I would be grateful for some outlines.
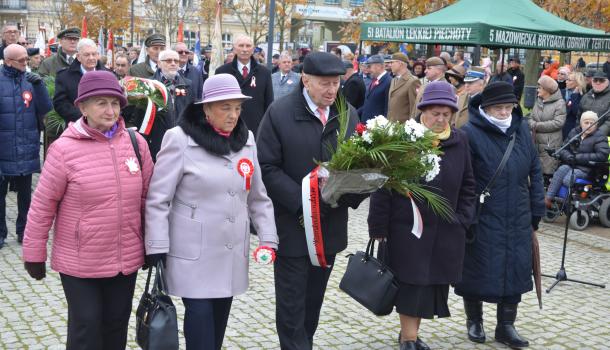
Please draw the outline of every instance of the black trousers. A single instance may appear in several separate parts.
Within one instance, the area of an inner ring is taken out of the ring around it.
[[[282,350],[308,350],[313,348],[313,338],[318,325],[319,317],[328,280],[332,271],[332,267],[324,269],[312,265],[308,256],[302,257],[291,257],[277,256],[274,265],[275,288],[276,294],[276,326]],[[327,262],[332,265],[335,259],[335,255],[327,257]]]
[[[221,350],[232,302],[232,297],[226,298],[195,299],[187,298],[182,298],[185,307],[184,326],[184,333],[186,346],[186,350]]]
[[[121,274],[110,278],[79,278],[60,273],[62,283],[68,306],[68,329],[66,349],[71,350],[79,349],[88,350],[123,350],[126,346],[129,320],[131,312],[137,272],[126,276]]]
[[[0,238],[7,238],[8,231],[6,221],[6,198],[9,188],[9,184],[11,184],[11,190],[15,190],[17,193],[17,197],[18,215],[16,221],[16,235],[23,235],[25,228],[27,216],[31,201],[32,174],[28,175],[18,176],[6,176],[0,177]]]

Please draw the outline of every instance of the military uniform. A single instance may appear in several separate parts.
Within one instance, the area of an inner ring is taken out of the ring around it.
[[[129,69],[128,75],[131,76],[149,79],[152,79],[156,71],[151,67],[150,62],[150,56],[147,55],[145,61],[134,65]],[[154,46],[166,46],[166,39],[164,35],[158,34],[152,34],[145,39],[145,47],[148,48]]]
[[[61,47],[59,47],[57,53],[52,55],[41,62],[41,64],[38,70],[38,73],[43,76],[56,76],[58,71],[69,67],[72,62],[63,51]],[[76,28],[68,28],[58,33],[57,38],[60,39],[65,37],[81,38],[81,33],[80,29]]]

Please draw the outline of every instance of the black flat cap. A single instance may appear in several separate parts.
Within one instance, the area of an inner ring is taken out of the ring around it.
[[[338,57],[332,54],[324,52],[315,52],[307,55],[304,60],[303,65],[303,73],[318,76],[335,76],[344,75],[346,71],[342,62]]]
[[[27,53],[29,57],[37,55],[40,53],[39,50],[40,52],[39,48],[27,48]]]
[[[592,77],[592,78],[597,79],[608,79],[608,77],[606,73],[600,70],[596,70]]]
[[[585,76],[585,77],[592,78],[594,75],[596,71],[592,69],[590,69],[586,71]]]
[[[156,34],[152,34],[145,39],[145,45],[146,47],[157,46],[165,46],[166,44],[166,39],[164,35],[155,33]]]
[[[80,38],[81,36],[81,30],[78,28],[74,27],[72,28],[68,28],[61,31],[57,34],[57,38],[60,39],[65,37],[68,38]]]
[[[521,64],[521,62],[519,58],[520,57],[516,57],[516,56],[511,58],[510,57],[509,62],[514,62],[520,64]]]
[[[353,62],[351,62],[347,60],[343,60],[343,64],[345,69],[347,70],[348,69],[353,69],[354,67],[352,63]]]

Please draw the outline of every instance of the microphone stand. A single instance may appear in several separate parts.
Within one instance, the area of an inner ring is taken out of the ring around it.
[[[567,239],[568,235],[569,219],[573,212],[572,203],[573,189],[575,180],[574,169],[574,164],[572,161],[569,165],[572,167],[567,198],[567,203],[565,203],[565,207],[567,208],[566,219],[564,230],[564,237],[563,244],[561,265],[559,270],[555,276],[543,274],[541,275],[546,277],[555,278],[555,280],[551,286],[546,289],[546,293],[550,293],[554,287],[563,281],[571,282],[594,286],[602,288],[605,288],[605,285],[591,282],[571,279],[568,278],[565,267],[565,259],[567,247]],[[591,125],[573,137],[557,150],[550,155],[555,158],[559,158],[559,153],[575,142],[580,141],[580,137],[591,128],[599,125],[605,122],[610,114],[610,110],[608,110],[599,118],[597,122]]]

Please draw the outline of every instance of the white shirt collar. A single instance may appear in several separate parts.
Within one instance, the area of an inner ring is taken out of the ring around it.
[[[306,88],[303,88],[303,94],[308,105],[310,109],[319,120],[320,118],[320,114],[317,109],[318,109],[318,107],[311,99],[308,93]],[[325,111],[327,121],[329,117],[330,107],[326,106]]]
[[[385,70],[376,78],[378,82],[382,79],[381,78],[388,72]]]
[[[241,74],[242,71],[244,66],[246,66],[248,70],[248,74],[250,71],[250,60],[246,65],[242,64],[239,60],[237,60],[237,64],[238,70]]]
[[[149,64],[153,71],[156,71],[158,67],[157,62],[156,64],[153,60],[149,59]]]
[[[81,63],[80,67],[81,73],[82,71],[83,75],[89,72],[84,68],[84,67]],[[95,71],[95,68],[92,70]]]

